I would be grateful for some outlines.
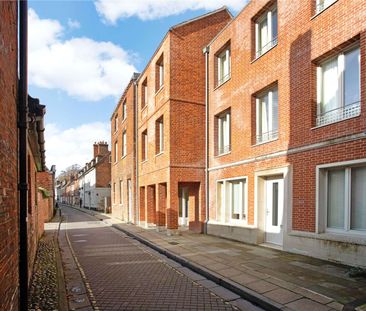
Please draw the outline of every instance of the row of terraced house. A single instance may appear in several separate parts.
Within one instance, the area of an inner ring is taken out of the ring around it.
[[[235,18],[224,8],[171,27],[142,73],[134,75],[125,89],[111,118],[112,170],[112,211],[115,216],[129,222],[174,234],[184,228],[253,244],[262,244],[288,251],[358,266],[366,266],[366,26],[365,0],[328,0],[278,1],[251,0]]]

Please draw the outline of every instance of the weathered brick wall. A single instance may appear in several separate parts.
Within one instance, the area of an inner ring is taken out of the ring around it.
[[[18,244],[19,240],[18,233],[17,164],[17,103],[16,99],[17,95],[17,3],[14,1],[0,1],[0,95],[0,198],[0,297],[0,310],[18,310]]]
[[[111,180],[111,166],[109,160],[110,153],[108,151],[108,153],[98,160],[98,162],[96,165],[96,187],[106,188],[109,187]]]
[[[218,37],[210,47],[210,68],[209,72],[210,86],[210,125],[210,168],[215,167],[312,144],[338,137],[364,132],[366,125],[366,88],[362,87],[366,82],[366,20],[365,1],[361,0],[350,1],[339,0],[315,17],[315,0],[299,1],[277,0],[278,20],[278,45],[257,59],[254,59],[253,47],[255,46],[254,19],[270,2],[266,0],[259,0],[250,2],[234,21]],[[353,159],[366,158],[365,141],[361,140],[357,143],[349,143],[330,148],[316,149],[305,153],[242,165],[217,170],[210,173],[210,214],[214,217],[216,201],[216,180],[241,176],[248,176],[248,194],[249,224],[253,224],[255,204],[254,171],[274,168],[286,165],[292,165],[294,174],[293,179],[292,225],[295,230],[315,232],[315,182],[315,165]],[[316,64],[350,42],[359,42],[361,54],[361,115],[357,117],[321,127],[315,128],[316,108]],[[256,127],[255,123],[256,113],[254,95],[274,83],[278,84],[279,126],[279,136],[277,140],[259,145],[255,144]],[[215,133],[214,116],[231,107],[231,152],[223,156],[215,156]],[[221,86],[215,87],[215,54],[229,41],[231,48],[231,78]]]

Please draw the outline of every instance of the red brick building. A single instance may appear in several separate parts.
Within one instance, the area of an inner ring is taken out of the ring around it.
[[[255,244],[275,245],[285,250],[355,265],[366,266],[366,132],[366,21],[365,0],[303,1],[278,1],[252,0],[229,25],[213,40],[206,50],[209,63],[208,77],[209,81],[209,214],[208,233]]]
[[[138,129],[137,133],[138,149],[138,185],[139,207],[138,212],[140,224],[148,226],[166,227],[169,231],[174,230],[181,226],[186,226],[195,231],[201,231],[205,220],[205,81],[205,60],[202,50],[232,18],[226,7],[178,25],[171,27],[138,80],[138,104],[137,111]]]
[[[136,194],[136,104],[136,99],[137,81],[139,74],[135,73],[123,93],[116,108],[111,117],[111,127],[112,159],[111,176],[112,180],[111,185],[111,194],[112,212],[114,216],[125,221],[137,223]]]
[[[43,120],[45,111],[45,107],[39,104],[39,101],[28,96],[28,114],[24,116],[28,119],[26,123],[27,138],[23,151],[20,150],[18,115],[17,107],[20,101],[18,90],[18,67],[19,63],[18,50],[18,36],[21,37],[18,27],[18,1],[0,1],[0,77],[0,91],[1,95],[0,106],[0,238],[0,310],[17,310],[21,307],[27,307],[19,304],[19,297],[21,292],[23,299],[27,297],[25,289],[20,290],[20,280],[24,280],[25,288],[31,275],[38,241],[43,232],[43,224],[53,216],[53,173],[48,171],[45,165],[44,136]],[[28,198],[27,203],[22,209],[24,219],[28,219],[24,237],[25,242],[21,249],[28,252],[27,259],[19,265],[20,249],[20,228],[19,224],[20,212],[20,189],[18,185],[20,181],[20,152],[24,152],[27,170],[24,175],[27,180],[22,190]],[[20,270],[20,266],[29,268],[27,269]],[[23,271],[23,278],[19,277]]]

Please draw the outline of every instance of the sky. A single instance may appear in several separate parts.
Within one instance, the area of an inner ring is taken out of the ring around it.
[[[57,175],[73,164],[83,165],[92,159],[93,142],[106,141],[110,144],[110,118],[119,99],[134,72],[142,72],[157,47],[170,27],[181,22],[198,16],[226,5],[234,15],[243,8],[247,0],[101,0],[61,1],[29,0],[28,19],[29,25],[28,44],[29,62],[28,66],[29,76],[29,94],[40,99],[41,103],[46,105],[46,129],[45,133],[46,143],[46,166],[56,165]]]

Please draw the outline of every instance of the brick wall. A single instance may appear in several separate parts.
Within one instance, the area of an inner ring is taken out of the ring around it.
[[[14,1],[0,1],[0,91],[1,95],[0,106],[0,214],[0,280],[0,310],[18,310],[18,226],[17,171],[17,104],[16,100],[17,94],[17,3]]]
[[[315,17],[315,0],[301,1],[292,1],[290,6],[287,0],[271,1],[259,0],[250,2],[231,24],[226,28],[210,46],[210,67],[209,71],[210,109],[209,122],[210,161],[209,166],[213,168],[239,161],[253,159],[278,152],[363,132],[366,127],[366,88],[362,87],[366,82],[366,21],[365,2],[361,0],[350,1],[339,0]],[[327,148],[315,148],[311,151],[289,156],[278,156],[270,160],[258,160],[251,164],[236,165],[228,168],[215,170],[210,173],[210,211],[214,218],[216,205],[216,180],[241,176],[248,176],[248,194],[249,224],[254,224],[255,195],[254,188],[254,171],[290,165],[293,170],[293,185],[292,225],[295,230],[315,232],[315,204],[315,169],[316,165],[366,157],[365,140],[356,141]],[[359,43],[361,54],[361,115],[353,118],[321,127],[315,127],[316,111],[316,64],[355,42]],[[255,95],[274,84],[278,85],[278,116],[279,132],[278,139],[264,144],[256,144],[256,112]],[[255,38],[254,21],[269,5],[277,2],[278,22],[278,42],[276,46],[255,60],[253,51]],[[214,115],[231,108],[231,153],[221,156],[215,156],[215,132]],[[231,49],[231,78],[218,88],[215,83],[215,55],[229,40]]]

